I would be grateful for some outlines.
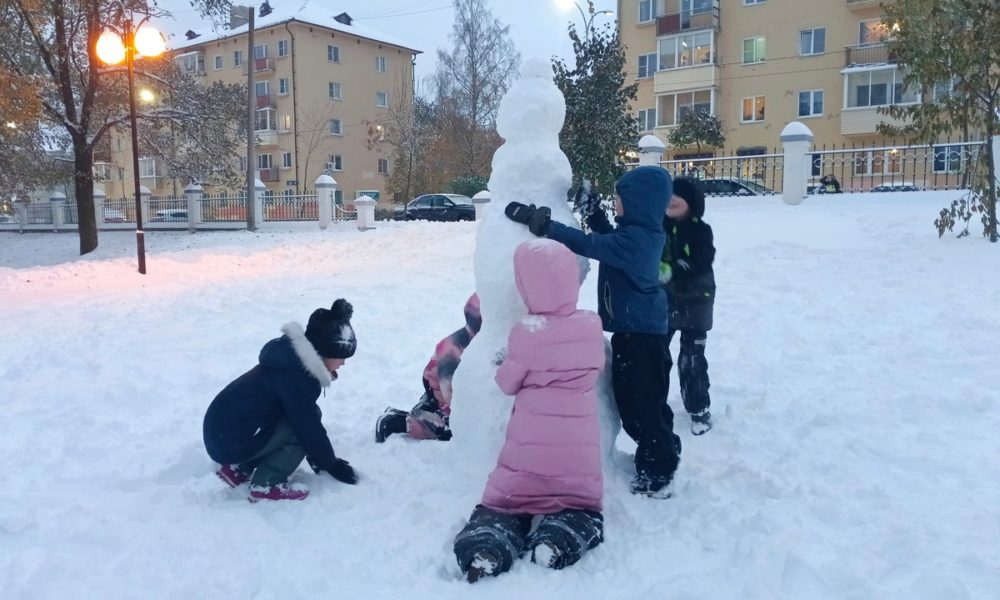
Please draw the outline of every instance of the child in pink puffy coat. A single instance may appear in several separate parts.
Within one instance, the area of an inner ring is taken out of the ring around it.
[[[532,561],[557,570],[576,563],[585,553],[603,541],[601,449],[595,383],[606,361],[601,321],[595,312],[576,309],[579,291],[579,267],[575,255],[559,242],[540,239],[522,243],[513,254],[516,285],[530,313],[510,331],[507,354],[496,374],[496,382],[505,394],[516,396],[504,444],[481,501],[455,540],[455,555],[468,582],[509,570],[516,558],[530,550]],[[540,517],[537,527],[531,532],[532,518]]]

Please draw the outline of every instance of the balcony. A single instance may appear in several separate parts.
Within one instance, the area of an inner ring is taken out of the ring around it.
[[[659,16],[656,21],[657,36],[664,36],[689,31],[705,29],[712,29],[719,30],[720,18],[720,10],[718,6],[697,10],[691,10]]]
[[[270,94],[256,96],[255,100],[256,104],[256,109],[261,110],[263,109],[276,108],[274,95]]]
[[[261,182],[278,182],[280,177],[279,173],[279,169],[276,167],[271,167],[267,168],[260,168],[258,176]]]
[[[846,0],[847,8],[851,10],[863,10],[879,6],[879,0]]]
[[[264,129],[262,130],[256,130],[255,135],[258,141],[258,145],[261,147],[269,147],[278,145],[278,139],[277,132],[272,129]]]
[[[888,115],[879,113],[879,107],[860,107],[843,109],[841,115],[841,133],[846,136],[855,135],[867,135],[877,133],[878,124],[883,122],[896,126],[902,126],[907,124],[905,120],[894,119]]]
[[[898,63],[898,59],[890,49],[886,42],[871,43],[846,46],[845,51],[846,58],[845,63],[845,67],[876,66],[881,65],[894,64]]]
[[[716,62],[675,69],[657,71],[654,76],[654,95],[677,92],[718,87],[720,79],[720,67]]]
[[[273,71],[274,65],[274,59],[269,57],[265,57],[263,58],[255,58],[253,62],[254,64],[254,73],[260,73],[269,72]]]

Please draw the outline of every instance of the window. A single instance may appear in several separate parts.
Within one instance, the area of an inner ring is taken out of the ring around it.
[[[330,119],[329,124],[329,130],[331,135],[343,135],[342,126],[342,121],[339,119]]]
[[[386,108],[388,105],[387,92],[379,91],[376,94],[376,99],[375,103],[377,107]]]
[[[328,95],[330,99],[338,100],[342,100],[341,89],[341,84],[338,82],[329,82],[328,87]]]
[[[291,115],[281,115],[280,120],[280,130],[286,132],[291,130]]]
[[[947,81],[935,82],[932,92],[933,96],[932,97],[935,102],[942,100],[951,95],[954,90],[955,79],[951,79]]]
[[[235,50],[234,53],[234,67],[239,67],[243,64],[243,59],[242,50]]]
[[[386,72],[386,56],[375,56],[375,70],[378,72]]]
[[[261,45],[254,45],[254,58],[256,59],[267,58],[267,44]]]
[[[124,168],[120,166],[117,170],[118,172],[118,180],[123,182],[124,178]]]
[[[334,191],[334,203],[339,206],[343,204],[343,191],[338,189]]]
[[[214,58],[214,68],[215,70],[219,70],[223,68],[223,57],[220,55],[215,55]]]
[[[279,40],[277,43],[277,53],[278,57],[283,57],[288,56],[289,52],[289,40]]]
[[[701,32],[685,34],[661,39],[659,43],[659,59],[656,67],[661,70],[666,70],[697,65],[709,64],[713,62],[714,31],[702,31]]]
[[[378,172],[381,174],[388,174],[388,163],[387,159],[383,158],[378,158]]]
[[[343,167],[342,155],[336,154],[334,155],[330,155],[330,161],[327,166],[333,171],[342,171]]]
[[[762,122],[765,118],[765,96],[756,96],[742,99],[742,107],[741,122]]]
[[[652,77],[657,69],[657,54],[655,53],[650,54],[640,55],[638,58],[638,78],[643,78]]]
[[[194,52],[180,55],[175,58],[175,61],[183,73],[192,73],[201,74],[205,72],[204,55],[200,52]]]
[[[340,56],[339,47],[334,45],[327,45],[327,60],[331,62],[340,63]]]
[[[656,126],[661,127],[667,127],[677,125],[681,117],[692,111],[706,112],[713,115],[713,90],[701,90],[697,91],[663,95],[657,96],[656,119]]]
[[[139,168],[140,178],[155,178],[157,175],[156,162],[156,158],[139,158]]]
[[[655,17],[655,0],[639,0],[638,9],[638,22],[641,23],[652,21]]]
[[[811,176],[815,177],[819,177],[822,175],[823,159],[821,154],[815,153],[810,155],[811,172]]]
[[[276,129],[276,115],[274,109],[255,110],[255,131],[272,131]]]
[[[804,56],[823,54],[825,51],[825,27],[806,29],[800,32],[800,54]]]
[[[883,106],[893,104],[904,104],[915,103],[919,101],[919,94],[903,86],[903,75],[898,69],[892,68],[853,73],[848,73],[847,78],[847,95],[845,101],[848,108]]]
[[[823,112],[824,94],[823,90],[812,90],[810,91],[800,91],[798,97],[798,116],[805,117],[821,116]]]
[[[656,108],[650,108],[648,109],[643,109],[638,111],[638,128],[640,132],[653,130],[656,126]]]
[[[959,145],[943,145],[939,146],[934,146],[934,172],[939,173],[956,173],[962,171],[963,146]]]
[[[853,171],[854,175],[877,175],[898,174],[902,172],[902,154],[896,150],[890,150],[888,151],[869,151],[861,153],[856,153],[853,163]]]
[[[255,97],[265,97],[269,95],[269,81],[259,81],[254,83]]]
[[[752,38],[743,39],[743,64],[750,64],[764,61],[766,54],[766,40],[764,36],[760,36]]]
[[[239,171],[245,173],[247,169],[247,166],[246,157],[239,157],[238,161],[239,163]]]
[[[279,88],[278,93],[281,95],[286,95],[289,93],[288,78],[279,78],[278,82],[279,84]]]
[[[747,6],[759,4],[763,4],[767,0],[743,0],[743,5]]]
[[[272,166],[272,156],[269,154],[260,154],[257,156],[258,168],[263,169],[270,169]]]
[[[290,169],[292,165],[292,152],[284,152],[282,155],[282,165],[281,165],[283,169]]]
[[[884,41],[887,36],[887,32],[880,19],[859,21],[859,29],[858,44],[876,44]]]

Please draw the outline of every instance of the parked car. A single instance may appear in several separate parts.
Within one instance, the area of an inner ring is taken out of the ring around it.
[[[104,212],[103,215],[105,223],[122,223],[126,222],[126,218],[124,213],[120,210],[111,208],[104,208]]]
[[[706,196],[749,196],[774,194],[775,192],[755,182],[748,180],[732,178],[710,178],[702,180]]]
[[[161,210],[157,211],[154,217],[150,219],[150,222],[188,222],[188,213],[186,209],[171,209],[169,210]]]
[[[886,183],[876,186],[871,189],[871,192],[907,192],[922,191],[921,188],[909,182],[894,182],[892,183]]]
[[[462,221],[475,221],[475,209],[471,198],[457,194],[425,194],[414,199],[403,207],[397,207],[394,212],[394,218],[398,220]]]

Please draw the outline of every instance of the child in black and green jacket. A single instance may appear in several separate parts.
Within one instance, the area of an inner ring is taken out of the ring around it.
[[[680,330],[680,350],[677,361],[682,400],[691,418],[691,427],[693,435],[702,435],[711,429],[708,365],[705,355],[707,332],[712,328],[713,310],[716,288],[712,265],[715,254],[712,229],[703,219],[705,204],[704,194],[699,183],[692,178],[676,178],[673,183],[673,194],[667,208],[663,223],[667,236],[660,264],[660,281],[668,296],[668,341]]]

